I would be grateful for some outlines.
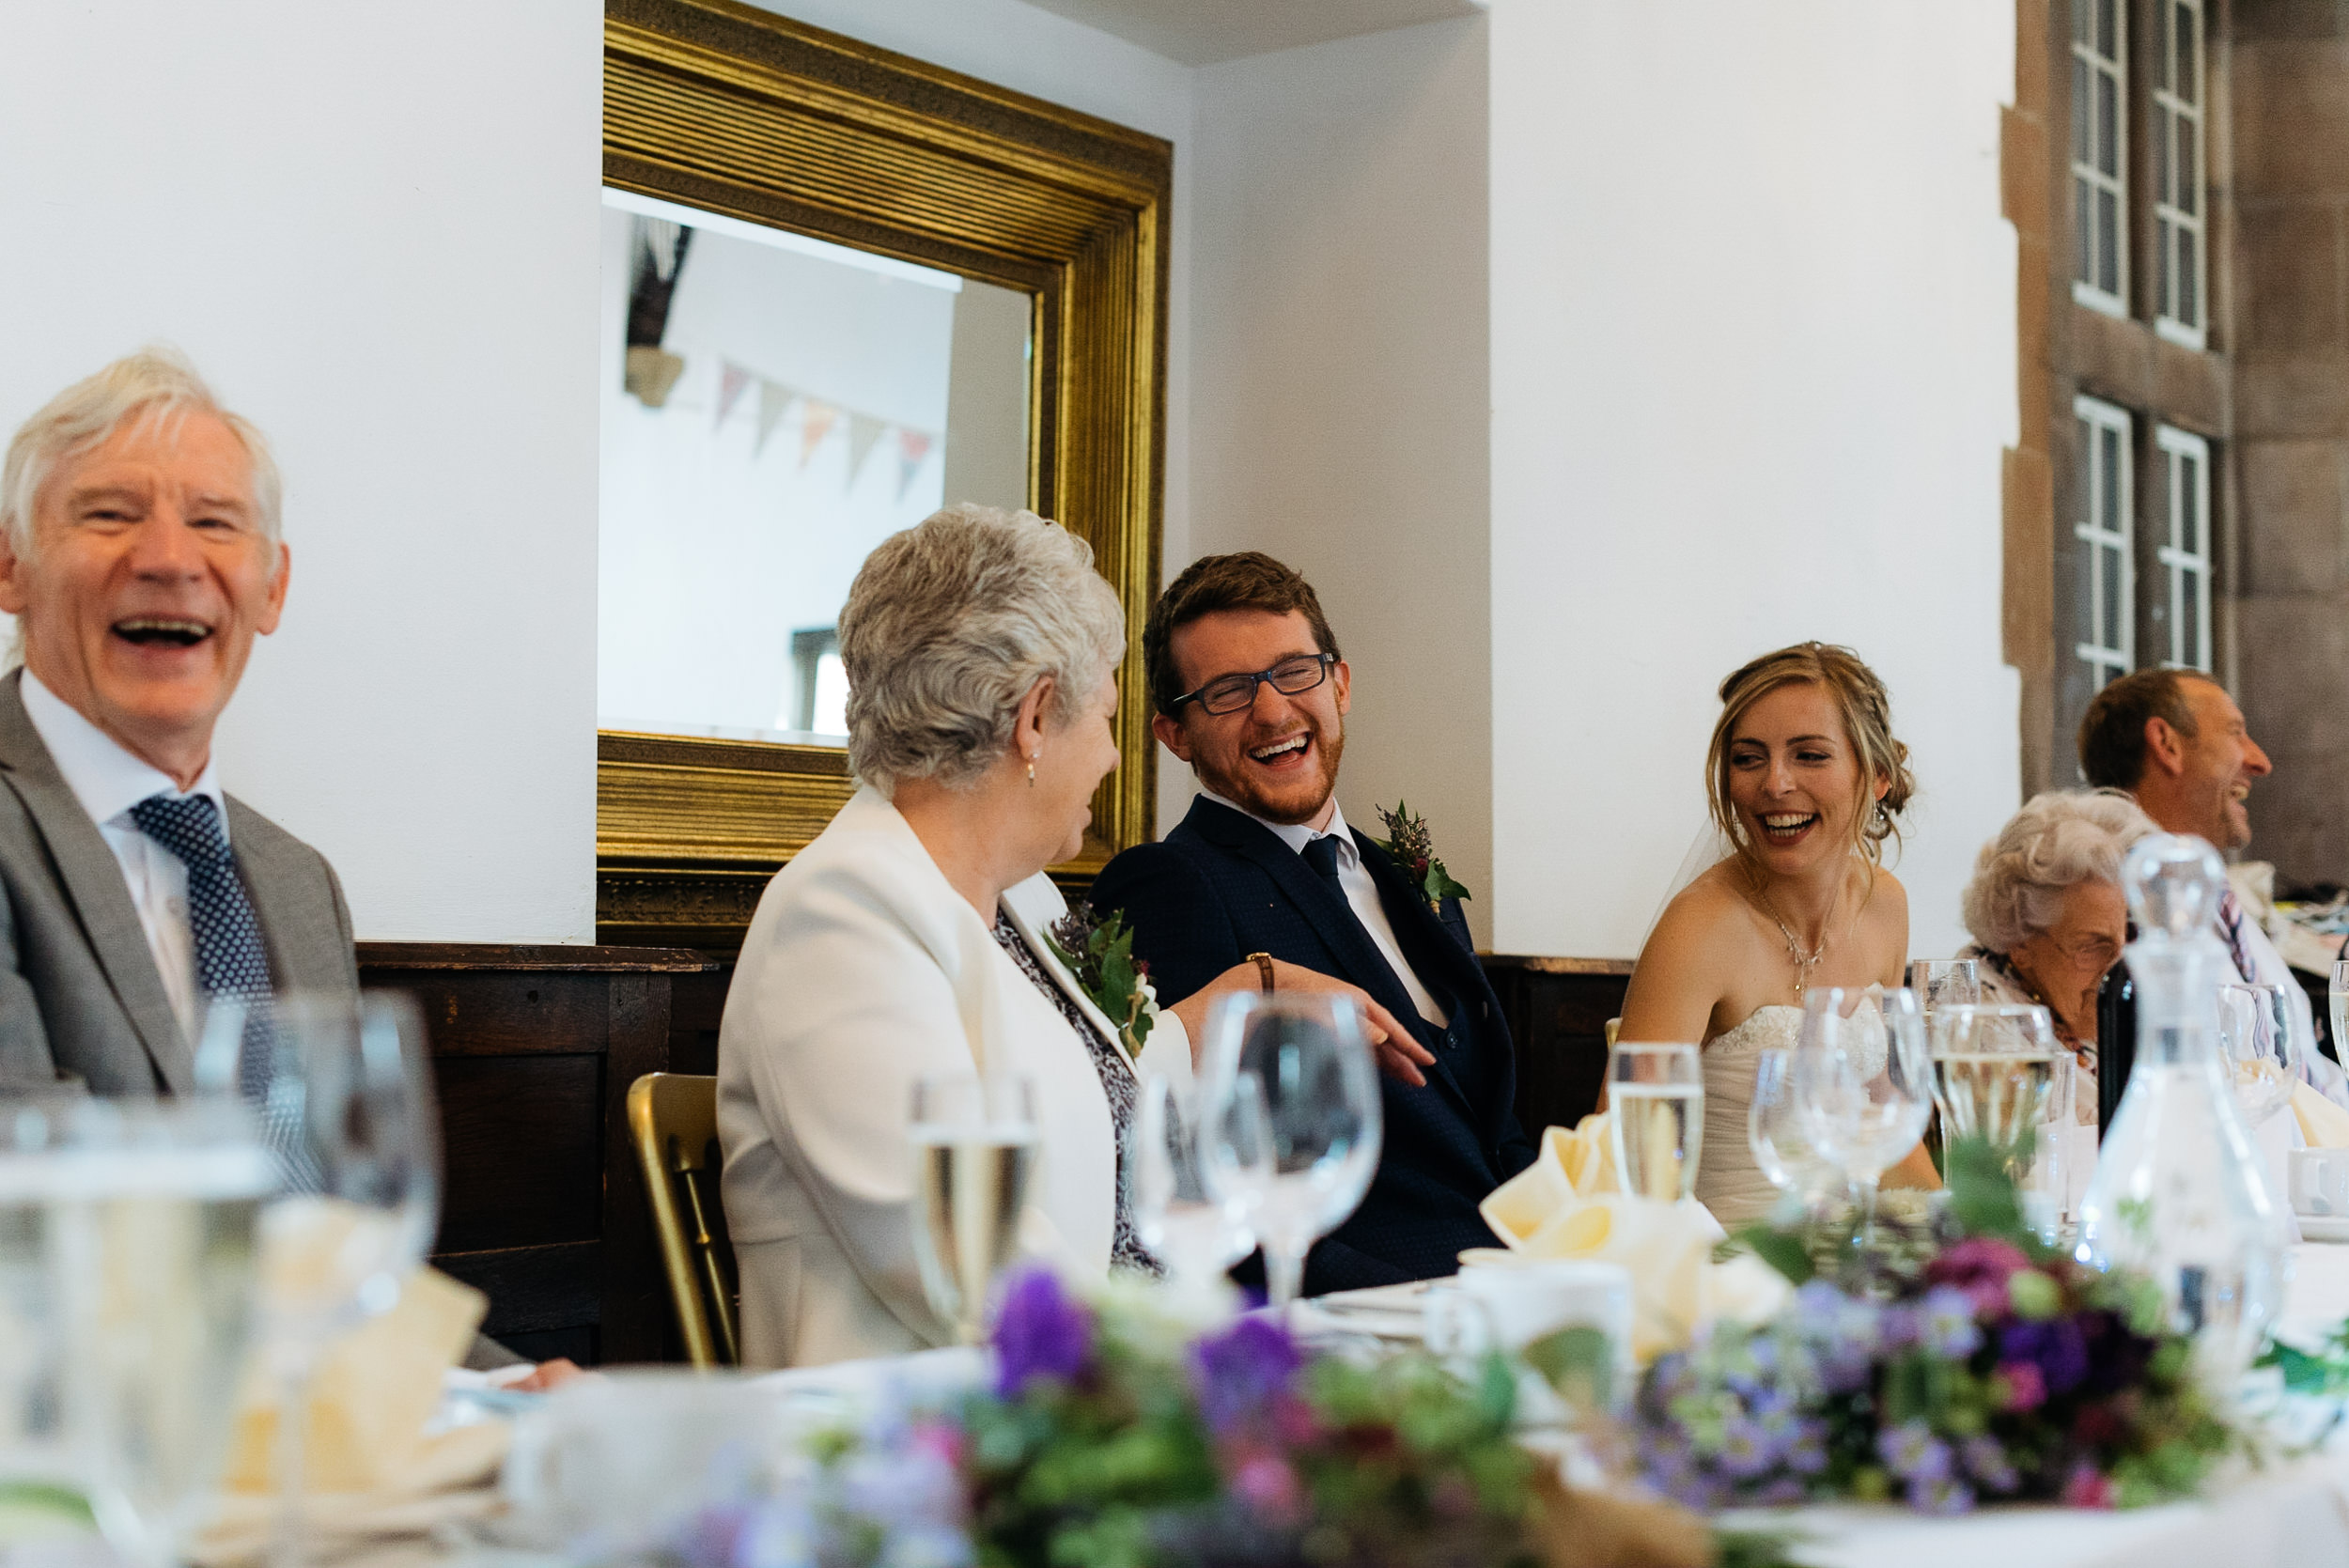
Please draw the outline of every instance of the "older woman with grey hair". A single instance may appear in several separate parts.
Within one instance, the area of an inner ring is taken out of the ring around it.
[[[798,1366],[948,1343],[949,1329],[926,1304],[912,1250],[915,1195],[909,1100],[917,1080],[979,1074],[1024,1076],[1034,1087],[1038,1141],[1020,1224],[1021,1248],[1082,1274],[1154,1266],[1133,1233],[1117,1166],[1143,1072],[1189,1080],[1190,1047],[1214,999],[1259,980],[1245,964],[1157,1018],[1136,1060],[1119,1028],[1133,999],[1091,996],[1046,939],[1067,908],[1044,869],[1081,852],[1094,790],[1120,761],[1112,722],[1127,633],[1123,610],[1082,540],[1033,514],[959,505],[882,542],[858,572],[837,627],[848,685],[849,765],[863,786],[828,827],[769,883],[750,926],[723,1013],[719,1049],[719,1127],[725,1157],[722,1193],[740,1275],[744,1362]],[[1338,985],[1282,965],[1281,983],[1299,989]]]
[[[2120,885],[2120,862],[2131,844],[2156,827],[2128,796],[2117,790],[2046,792],[2028,801],[1980,853],[1962,902],[1963,920],[1976,940],[1958,955],[1977,960],[1984,1002],[2039,1003],[2048,1008],[2059,1036],[2074,1052],[2080,1067],[2075,1104],[2088,1123],[2096,1120],[2097,995],[2105,975],[2119,959],[2126,936],[2127,911]]]

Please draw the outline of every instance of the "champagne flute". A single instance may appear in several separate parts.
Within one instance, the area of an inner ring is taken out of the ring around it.
[[[1755,1087],[1748,1116],[1749,1141],[1758,1169],[1774,1187],[1800,1202],[1805,1210],[1817,1217],[1844,1184],[1839,1166],[1819,1154],[1809,1139],[1796,1094],[1793,1050],[1772,1048],[1759,1053]]]
[[[303,1456],[313,1377],[323,1352],[341,1333],[397,1304],[403,1281],[426,1254],[439,1218],[440,1148],[426,1033],[415,1003],[401,993],[292,993],[251,1003],[217,998],[209,1014],[194,1073],[199,1093],[243,1095],[257,1108],[264,1141],[287,1188],[259,1216],[263,1345],[280,1394],[276,1465],[282,1504],[270,1557],[276,1568],[297,1568],[305,1555]]]
[[[1129,1136],[1127,1170],[1132,1188],[1131,1210],[1139,1240],[1163,1264],[1175,1285],[1194,1290],[1210,1285],[1256,1247],[1241,1202],[1217,1197],[1207,1189],[1201,1155],[1200,1095],[1195,1086],[1180,1087],[1155,1071],[1145,1078]]]
[[[1622,1188],[1626,1193],[1675,1203],[1693,1197],[1702,1152],[1704,1096],[1698,1047],[1688,1044],[1618,1043],[1608,1070],[1612,1147]]]
[[[1814,1146],[1842,1169],[1858,1202],[1862,1220],[1854,1243],[1863,1251],[1873,1247],[1877,1191],[1882,1172],[1918,1144],[1932,1109],[1932,1069],[1916,994],[1905,988],[1888,991],[1872,986],[1864,990],[1823,986],[1807,992],[1796,1063],[1797,1091],[1805,1126]]]
[[[1951,1005],[1937,1011],[1930,1028],[1936,1098],[1948,1140],[1983,1140],[2000,1151],[2003,1164],[2033,1225],[2051,1240],[2063,1200],[2062,1128],[2072,1112],[2071,1053],[2058,1041],[2051,1015],[2043,1005]]]
[[[2218,1053],[2248,1125],[2263,1124],[2287,1106],[2301,1077],[2301,1063],[2289,1001],[2282,986],[2245,983],[2219,985],[2217,999]]]
[[[1033,1082],[1023,1075],[959,1076],[920,1079],[912,1090],[910,1134],[915,1164],[914,1249],[926,1299],[962,1344],[976,1344],[983,1337],[992,1284],[1018,1252],[1019,1224],[1038,1142]]]
[[[1248,1219],[1266,1253],[1268,1300],[1284,1311],[1299,1294],[1311,1244],[1341,1224],[1358,1207],[1377,1170],[1382,1133],[1381,1091],[1361,1017],[1351,998],[1334,993],[1237,993],[1220,1000],[1209,1018],[1206,1079],[1206,1174],[1210,1192],[1252,1204]],[[1262,1170],[1250,1138],[1251,1098],[1261,1099],[1270,1173],[1260,1181],[1248,1172]]]

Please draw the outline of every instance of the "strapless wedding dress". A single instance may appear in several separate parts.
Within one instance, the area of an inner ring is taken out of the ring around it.
[[[1704,1127],[1695,1194],[1725,1227],[1734,1227],[1765,1217],[1777,1201],[1778,1190],[1756,1166],[1750,1145],[1748,1124],[1761,1054],[1769,1049],[1793,1049],[1803,1016],[1801,1008],[1775,1003],[1759,1007],[1743,1021],[1716,1037],[1702,1049],[1701,1063],[1704,1092]]]

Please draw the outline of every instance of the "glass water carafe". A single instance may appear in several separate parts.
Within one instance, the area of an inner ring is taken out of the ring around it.
[[[2216,1043],[2216,987],[2235,976],[2227,950],[2212,931],[2226,881],[2217,852],[2198,838],[2156,834],[2140,841],[2125,858],[2122,879],[2139,935],[2123,954],[2136,992],[2137,1040],[2134,1065],[2081,1205],[2078,1258],[2099,1268],[2125,1268],[2147,1275],[2159,1286],[2176,1329],[2194,1335],[2202,1366],[2222,1377],[2247,1366],[2280,1305],[2285,1234],[2281,1215],[2221,1068]]]

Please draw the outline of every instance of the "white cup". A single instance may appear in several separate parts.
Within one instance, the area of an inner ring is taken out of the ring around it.
[[[2329,1148],[2301,1148],[2288,1152],[2288,1189],[2291,1207],[2299,1214],[2320,1217],[2349,1217],[2349,1150]]]
[[[1531,1345],[1566,1329],[1595,1329],[1599,1340],[1558,1388],[1530,1368],[1519,1375],[1520,1419],[1536,1424],[1568,1420],[1576,1406],[1615,1411],[1630,1392],[1633,1296],[1630,1273],[1620,1265],[1588,1260],[1518,1261],[1513,1260],[1471,1263],[1429,1291],[1424,1307],[1424,1335],[1430,1349],[1442,1356],[1480,1356],[1496,1352],[1516,1359]]]

